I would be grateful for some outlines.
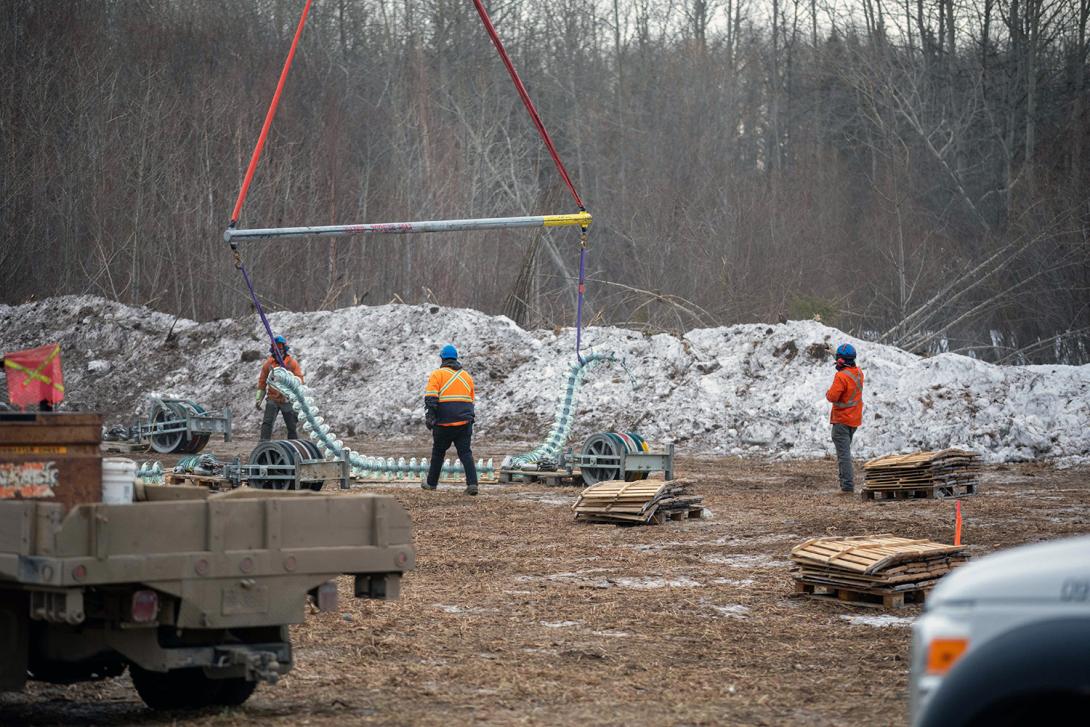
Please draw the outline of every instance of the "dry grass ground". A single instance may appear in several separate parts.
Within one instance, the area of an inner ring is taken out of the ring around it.
[[[261,724],[726,724],[893,725],[905,723],[909,621],[919,610],[908,606],[891,625],[875,627],[850,620],[882,611],[789,597],[788,553],[792,545],[811,536],[886,532],[951,542],[954,503],[950,501],[870,502],[836,494],[830,461],[775,462],[726,458],[681,458],[680,473],[695,478],[711,517],[633,529],[575,523],[569,509],[576,489],[489,485],[474,499],[452,486],[428,493],[407,482],[375,487],[396,497],[411,513],[418,558],[397,602],[355,601],[343,582],[339,613],[312,614],[294,632],[297,667],[275,687],[262,686],[242,709],[159,716],[143,708],[127,678],[67,687],[32,685],[25,694],[0,696],[0,723],[167,724],[208,725]],[[986,468],[981,494],[964,499],[965,537],[975,557],[1005,546],[1090,532],[1090,488],[1086,471],[1019,465]],[[252,442],[240,442],[227,449],[246,453]]]

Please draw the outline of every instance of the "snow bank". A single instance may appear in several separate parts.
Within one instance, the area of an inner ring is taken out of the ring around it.
[[[864,423],[855,439],[857,456],[957,446],[980,450],[991,462],[1052,457],[1070,462],[1090,456],[1090,366],[997,366],[950,353],[928,358],[853,338],[812,320],[775,325],[751,324],[689,331],[685,336],[646,335],[619,328],[591,328],[583,337],[593,351],[615,353],[625,359],[630,372],[602,367],[589,374],[579,395],[574,442],[608,427],[636,430],[654,442],[675,441],[687,452],[803,457],[832,454],[824,392],[834,374],[831,349],[844,340],[855,344],[867,378]],[[532,442],[545,434],[573,355],[574,331],[524,331],[505,317],[425,305],[387,305],[271,315],[274,328],[289,339],[326,416],[340,434],[365,438],[423,433],[422,388],[442,343],[455,342],[478,385],[478,436],[495,440]],[[62,343],[68,405],[110,412],[116,420],[129,420],[149,393],[192,398],[209,407],[232,406],[239,430],[255,430],[259,422],[251,402],[267,340],[256,318],[200,323],[88,296],[69,296],[15,306],[0,306],[0,349],[13,350],[55,341]]]

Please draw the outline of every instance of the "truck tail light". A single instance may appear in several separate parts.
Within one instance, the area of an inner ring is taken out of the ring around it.
[[[937,675],[942,675],[948,672],[964,653],[968,646],[968,640],[964,638],[938,638],[931,641],[928,647],[926,670],[928,674]]]
[[[151,623],[157,619],[159,608],[158,594],[152,590],[140,590],[134,592],[132,596],[131,609],[131,617],[133,622],[138,623]]]

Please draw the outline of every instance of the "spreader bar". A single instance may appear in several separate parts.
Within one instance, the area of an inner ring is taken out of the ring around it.
[[[592,220],[591,214],[584,211],[579,213],[552,215],[425,221],[345,225],[242,229],[227,228],[224,233],[224,240],[230,244],[241,239],[262,238],[345,236],[373,234],[402,234],[514,228],[522,227],[589,226]]]

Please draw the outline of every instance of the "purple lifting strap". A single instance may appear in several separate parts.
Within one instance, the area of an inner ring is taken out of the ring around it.
[[[585,363],[581,353],[581,324],[584,292],[585,288],[585,261],[586,247],[585,243],[581,246],[580,255],[580,260],[578,290],[576,330],[576,350],[577,358],[580,364]]]
[[[284,361],[276,344],[274,335],[269,322],[257,297],[245,266],[240,259],[238,266],[242,273],[253,302],[259,315],[261,321],[269,337],[271,350],[280,367],[286,368]]]

